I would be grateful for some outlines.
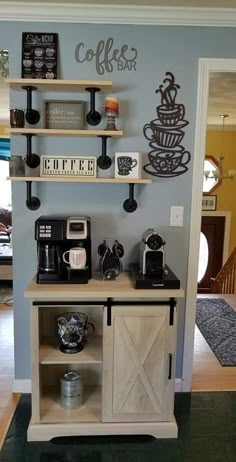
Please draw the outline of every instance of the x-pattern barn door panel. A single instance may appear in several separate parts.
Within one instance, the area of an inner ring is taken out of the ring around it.
[[[169,328],[175,335],[175,326],[169,326],[169,307],[116,307],[112,308],[112,326],[104,326],[104,337],[110,336],[110,347],[108,355],[104,349],[104,383],[109,376],[112,386],[109,401],[106,396],[104,405],[108,405],[108,413],[104,412],[109,420],[129,421],[162,420],[166,413],[166,396],[170,380],[168,379],[169,353],[173,353],[173,342],[168,339]]]

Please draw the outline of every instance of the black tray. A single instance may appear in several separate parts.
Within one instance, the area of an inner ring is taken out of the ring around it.
[[[168,288],[169,289],[180,289],[180,281],[177,277],[169,267],[168,265],[165,265],[162,276],[157,277],[153,276],[148,276],[141,274],[139,268],[138,264],[131,264],[130,269],[135,289],[155,289],[159,290]]]

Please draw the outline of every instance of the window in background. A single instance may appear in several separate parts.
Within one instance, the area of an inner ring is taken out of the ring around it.
[[[10,139],[8,138],[0,138],[0,207],[7,208],[11,207],[11,183],[7,178],[9,175],[9,170],[10,148]]]
[[[11,183],[7,178],[9,175],[9,162],[4,160],[0,160],[0,207],[5,208],[7,208],[11,207]]]
[[[220,185],[222,181],[218,178],[219,176],[219,164],[217,160],[212,156],[206,156],[206,158],[204,162],[204,173],[203,188],[203,192],[206,193],[210,193],[214,191],[214,189]]]

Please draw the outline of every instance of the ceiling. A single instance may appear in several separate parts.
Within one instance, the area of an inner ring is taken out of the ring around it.
[[[208,106],[208,126],[215,129],[218,125],[222,126],[222,119],[219,115],[228,115],[227,119],[225,119],[225,129],[232,129],[236,130],[236,73],[230,72],[224,73],[222,72],[210,73],[209,91]]]
[[[161,6],[166,7],[170,6],[175,7],[192,7],[219,8],[217,7],[226,8],[236,8],[236,0],[69,0],[67,4],[77,4],[104,4],[127,5],[132,5],[155,6]],[[25,3],[25,2],[32,3],[48,3],[48,0],[24,0],[24,2],[20,0],[8,0],[8,3],[16,2],[19,3]],[[49,2],[53,3],[64,4],[66,0],[52,0]],[[0,0],[0,4],[2,2],[4,1]]]

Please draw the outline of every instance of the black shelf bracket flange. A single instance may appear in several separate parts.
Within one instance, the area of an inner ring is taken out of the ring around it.
[[[101,156],[99,156],[97,160],[97,164],[99,168],[105,170],[111,167],[112,162],[111,158],[107,155],[107,139],[111,137],[108,135],[99,135],[98,138],[99,136],[102,140],[102,152]]]
[[[37,210],[40,206],[40,201],[37,197],[33,196],[32,195],[32,181],[26,181],[26,205],[28,209],[32,211]]]
[[[38,123],[40,119],[40,114],[37,110],[33,109],[32,108],[32,91],[38,90],[37,89],[37,87],[33,86],[22,86],[22,89],[26,90],[27,94],[27,106],[26,111],[25,118],[28,123],[33,125]]]
[[[95,126],[99,124],[101,120],[101,115],[95,108],[95,94],[100,91],[100,88],[96,87],[88,87],[84,89],[90,93],[90,111],[87,113],[86,120],[89,125]]]
[[[124,201],[123,206],[123,207],[126,212],[130,213],[134,212],[137,208],[137,203],[135,199],[134,198],[134,183],[129,183],[129,198]]]

